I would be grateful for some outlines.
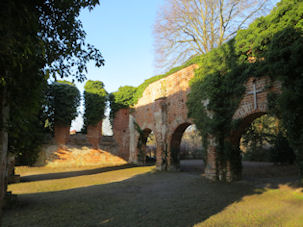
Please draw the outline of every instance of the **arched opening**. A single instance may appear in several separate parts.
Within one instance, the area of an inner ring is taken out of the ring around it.
[[[240,128],[236,145],[240,147],[242,159],[243,172],[242,175],[244,178],[265,177],[274,177],[296,175],[297,173],[297,168],[293,165],[295,160],[295,155],[288,142],[285,130],[280,123],[279,119],[266,113],[259,113],[257,114],[251,115],[244,119]]]
[[[171,141],[170,147],[171,155],[171,168],[178,169],[182,171],[196,171],[203,172],[202,149],[202,139],[197,130],[195,126],[189,123],[185,123],[178,126],[175,130],[172,136]]]
[[[140,134],[137,147],[138,149],[138,162],[144,164],[154,164],[156,161],[156,139],[154,134],[152,130],[148,128],[145,128]]]

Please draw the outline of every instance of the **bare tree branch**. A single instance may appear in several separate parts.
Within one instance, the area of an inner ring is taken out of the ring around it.
[[[238,30],[246,26],[258,16],[263,15],[268,12],[273,6],[271,1],[265,0],[166,0],[166,5],[159,10],[157,20],[154,26],[155,45],[155,50],[156,62],[161,69],[171,67],[177,64],[181,64],[193,56],[203,54],[220,45],[235,35]]]

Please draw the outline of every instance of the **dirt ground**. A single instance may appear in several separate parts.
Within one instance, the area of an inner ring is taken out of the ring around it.
[[[11,208],[6,210],[3,222],[3,226],[120,226],[191,226],[195,225],[202,226],[302,226],[303,222],[296,220],[303,220],[303,204],[303,196],[302,189],[296,186],[296,168],[292,166],[275,166],[269,163],[244,163],[242,181],[229,184],[208,182],[201,174],[203,167],[201,160],[184,160],[181,164],[181,172],[155,172],[153,167],[139,167],[127,166],[111,169],[96,168],[95,170],[82,170],[78,172],[48,173],[37,174],[37,168],[34,175],[30,174],[31,169],[28,169],[27,176],[22,178],[24,182],[10,186],[10,190],[18,194],[18,200]],[[243,215],[248,217],[242,221]],[[262,209],[267,211],[258,213]]]

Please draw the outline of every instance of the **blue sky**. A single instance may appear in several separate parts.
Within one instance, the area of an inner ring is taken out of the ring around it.
[[[105,85],[105,89],[109,92],[117,91],[120,86],[128,85],[137,86],[146,79],[154,75],[154,67],[153,34],[153,27],[159,6],[163,4],[164,0],[107,0],[100,0],[100,5],[96,7],[90,12],[87,10],[82,11],[80,15],[80,19],[87,34],[87,42],[94,45],[101,51],[105,60],[105,67],[96,68],[92,61],[88,66],[88,70],[87,79],[94,80],[101,80]],[[72,128],[79,130],[82,125],[82,119],[78,117],[72,124]],[[85,82],[76,84],[82,94]]]
[[[88,79],[97,80],[105,82],[106,90],[110,92],[115,91],[122,85],[138,85],[147,78],[153,76],[153,38],[152,34],[153,24],[155,20],[157,9],[164,0],[150,0],[146,1],[138,0],[100,0],[101,4],[92,11],[85,10],[81,14],[80,18],[84,25],[84,29],[87,33],[87,41],[97,47],[102,53],[105,60],[105,66],[100,68],[96,68],[93,63],[89,65]]]

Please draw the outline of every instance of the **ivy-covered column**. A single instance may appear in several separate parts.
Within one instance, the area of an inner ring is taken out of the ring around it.
[[[79,91],[73,83],[66,81],[59,81],[49,85],[49,108],[51,123],[54,127],[54,135],[56,143],[60,145],[64,145],[68,142],[70,131],[70,126],[72,121],[76,118],[78,114],[77,109],[80,103],[80,95]]]
[[[105,115],[104,114],[106,106],[107,97],[107,93],[104,87],[104,83],[100,81],[96,81],[88,80],[84,87],[85,91],[84,92],[85,107],[84,120],[84,128],[87,129],[87,138],[89,142],[95,149],[99,149],[99,144],[102,134],[102,121]]]
[[[155,100],[154,113],[154,120],[156,124],[155,129],[155,133],[157,142],[156,157],[157,159],[156,164],[156,168],[159,170],[166,170],[169,168],[170,164],[170,158],[167,152],[167,147],[168,143],[167,138],[167,129],[168,131],[167,122],[167,110],[166,97],[162,97]]]

